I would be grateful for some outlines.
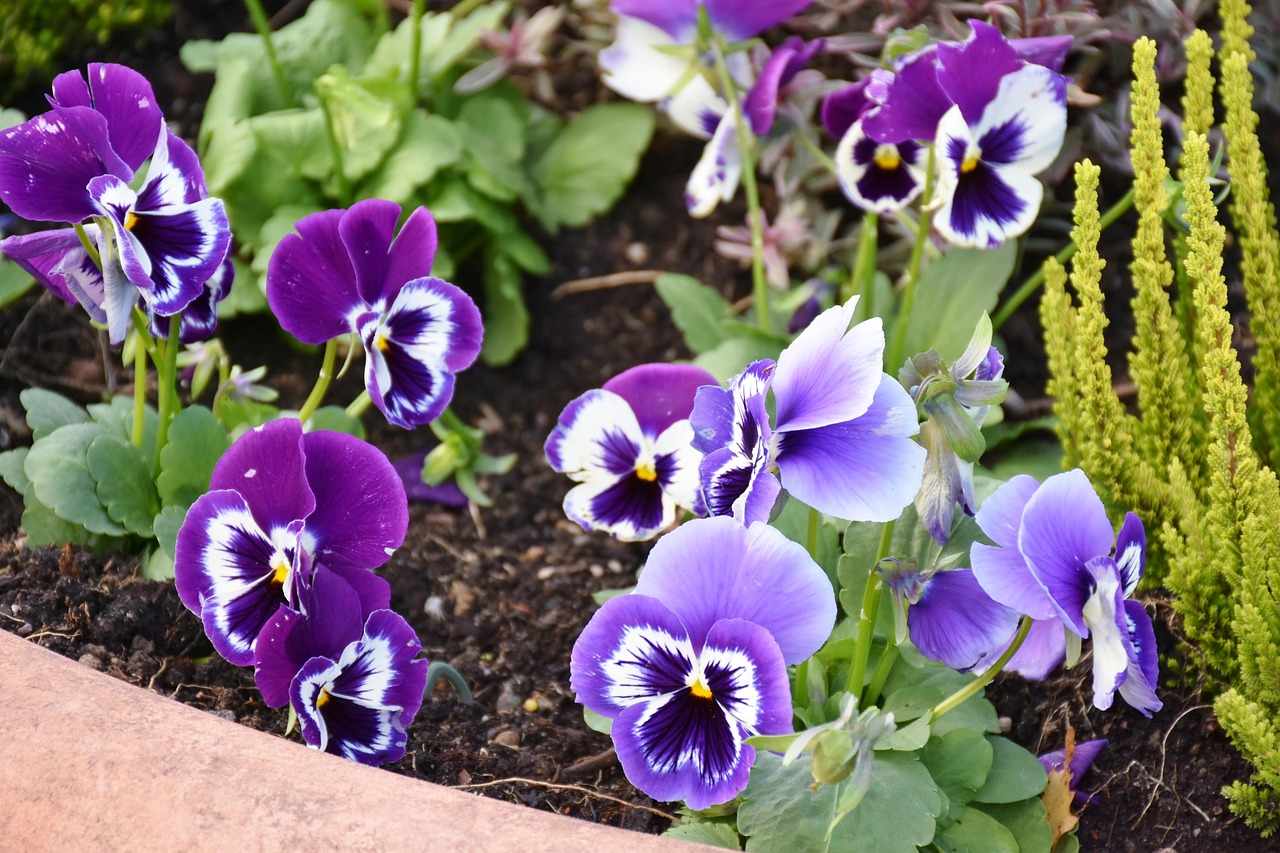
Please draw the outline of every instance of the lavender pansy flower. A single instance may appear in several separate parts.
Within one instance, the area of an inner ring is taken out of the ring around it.
[[[567,494],[563,505],[567,516],[588,530],[602,530],[624,541],[646,540],[675,522],[680,507],[701,515],[704,510],[698,486],[699,455],[691,445],[693,434],[688,419],[698,387],[716,382],[708,372],[692,365],[648,364],[632,368],[607,381],[602,388],[585,393],[567,405],[544,447],[550,466],[580,483]]]
[[[1094,800],[1094,795],[1079,790],[1079,782],[1092,766],[1098,756],[1108,743],[1107,739],[1093,739],[1075,745],[1069,762],[1065,750],[1055,750],[1036,757],[1048,774],[1065,769],[1069,770],[1069,788],[1074,794],[1074,803],[1078,808]]]
[[[407,501],[398,475],[382,453],[367,443],[346,434],[318,431],[304,434],[297,419],[282,419],[250,431],[237,440],[215,466],[209,492],[194,502],[178,535],[175,559],[175,585],[184,604],[201,618],[215,649],[234,665],[251,664],[258,633],[281,605],[293,603],[296,558],[300,549],[338,574],[355,589],[367,612],[388,606],[389,585],[369,570],[383,564],[403,540],[408,524]]]
[[[974,21],[972,38],[962,46],[938,46],[939,80],[955,104],[938,123],[935,150],[939,172],[936,199],[940,205],[933,221],[941,234],[952,243],[965,246],[993,247],[1028,230],[1038,213],[1044,189],[1035,175],[1049,167],[1062,147],[1066,126],[1066,89],[1063,75],[1042,66],[1025,62],[994,27]]]
[[[1092,638],[1094,706],[1104,710],[1111,706],[1115,692],[1147,717],[1163,706],[1154,693],[1159,671],[1152,621],[1140,603],[1129,599],[1145,568],[1145,534],[1139,517],[1129,512],[1118,535],[1114,535],[1102,503],[1084,473],[1077,469],[1050,477],[1041,486],[1025,474],[1011,479],[986,500],[976,516],[980,527],[997,545],[974,544],[970,554],[976,579],[993,599],[1035,619],[1058,620],[1065,630],[1068,659],[1073,664],[1082,638]]]
[[[284,236],[268,263],[267,299],[282,327],[304,343],[319,344],[346,333],[356,333],[366,353],[365,383],[374,404],[392,424],[409,429],[432,421],[444,410],[452,396],[456,372],[470,366],[479,353],[483,332],[479,311],[469,296],[453,285],[429,275],[437,244],[436,225],[426,208],[416,208],[396,234],[400,206],[387,200],[362,200],[346,210],[331,210],[308,215],[296,224],[297,233]]]
[[[364,764],[377,765],[397,760],[405,754],[407,728],[421,704],[427,680],[428,662],[416,658],[422,644],[404,618],[385,608],[366,612],[360,596],[346,580],[318,563],[310,568],[298,567],[293,608],[283,604],[261,630],[254,654],[255,680],[268,706],[279,707],[291,702],[308,745]]]
[[[631,782],[657,800],[681,800],[698,810],[733,799],[746,785],[755,750],[744,739],[757,734],[785,734],[792,730],[791,696],[786,667],[806,659],[823,644],[835,620],[835,598],[829,580],[803,548],[765,524],[745,528],[728,518],[691,521],[662,538],[654,547],[635,593],[610,600],[596,613],[573,648],[570,682],[582,705],[614,720],[611,732],[620,762]]]
[[[872,318],[850,328],[857,298],[824,312],[783,351],[776,364],[768,359],[755,362],[731,381],[728,390],[713,386],[699,389],[690,419],[695,433],[694,446],[705,454],[700,470],[703,493],[710,515],[732,515],[745,523],[765,520],[782,488],[818,511],[848,520],[887,521],[897,517],[919,488],[926,451],[910,438],[920,430],[913,402],[902,387],[882,370],[884,339],[880,318]],[[774,395],[777,413],[771,427],[765,403],[770,389]]]

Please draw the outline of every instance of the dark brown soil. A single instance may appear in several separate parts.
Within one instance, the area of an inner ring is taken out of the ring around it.
[[[467,421],[486,423],[492,453],[517,452],[516,469],[485,484],[496,504],[478,517],[425,504],[413,505],[407,542],[383,571],[393,587],[393,607],[415,626],[429,658],[451,662],[471,683],[476,701],[464,705],[444,686],[429,697],[410,732],[410,753],[390,770],[555,812],[649,832],[665,829],[671,804],[655,803],[625,782],[605,737],[586,728],[568,686],[569,649],[595,608],[592,592],[630,585],[647,549],[584,533],[565,519],[559,505],[570,483],[547,468],[540,448],[566,402],[633,364],[688,356],[661,303],[649,286],[625,286],[555,299],[551,291],[565,281],[642,267],[690,273],[734,296],[747,290],[741,272],[709,251],[716,223],[741,222],[742,210],[733,206],[710,222],[689,221],[678,208],[683,184],[699,153],[696,141],[660,137],[647,155],[633,190],[618,210],[586,230],[544,241],[555,267],[547,278],[525,284],[533,322],[530,348],[510,367],[496,371],[478,366],[460,376],[454,409]],[[1186,679],[1164,686],[1165,709],[1149,721],[1121,703],[1105,714],[1089,706],[1088,665],[1041,685],[1003,676],[989,692],[1016,740],[1036,752],[1060,748],[1067,724],[1081,740],[1103,736],[1111,741],[1083,786],[1101,795],[1084,812],[1080,837],[1086,851],[1249,851],[1273,849],[1231,816],[1219,790],[1250,770],[1225,740],[1196,684]],[[196,618],[182,606],[172,586],[138,579],[136,559],[69,548],[28,551],[19,530],[20,498],[0,484],[0,626],[120,679],[277,735],[284,734],[285,714],[261,705],[250,670],[231,666],[213,653]],[[106,389],[95,340],[80,312],[34,294],[0,316],[0,450],[28,442],[17,394],[22,388],[40,384],[92,402]],[[230,351],[246,368],[266,362],[287,403],[303,398],[317,364],[280,346],[265,321],[243,320],[224,331]],[[1004,330],[1020,365],[1011,377],[1019,394],[1032,401],[1043,395],[1043,361],[1034,311],[1025,307]],[[188,79],[158,44],[152,58],[158,92],[182,99],[195,118],[205,82]],[[374,426],[372,440],[393,456],[422,448],[430,435]],[[1166,603],[1156,601],[1161,655],[1183,655]],[[191,4],[178,4],[181,38],[209,35],[190,12]],[[358,376],[331,391],[331,400],[345,402],[358,391]]]

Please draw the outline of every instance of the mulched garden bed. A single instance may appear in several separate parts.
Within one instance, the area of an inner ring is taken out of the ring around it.
[[[741,205],[729,206],[708,223],[686,219],[678,206],[684,182],[699,153],[698,142],[660,136],[646,156],[632,191],[617,210],[589,228],[544,242],[554,263],[550,276],[525,284],[533,326],[530,346],[511,367],[496,370],[478,366],[459,376],[454,408],[467,422],[487,424],[490,452],[518,454],[515,470],[485,483],[496,505],[477,516],[424,503],[412,505],[408,540],[382,571],[393,587],[392,607],[412,622],[430,659],[448,661],[471,682],[476,701],[465,705],[444,685],[428,698],[410,731],[409,753],[390,770],[559,813],[647,832],[663,831],[671,805],[654,802],[627,784],[604,736],[588,730],[569,690],[569,650],[595,608],[592,592],[631,585],[648,548],[582,532],[559,509],[570,482],[547,467],[541,446],[566,402],[633,364],[689,356],[663,305],[648,285],[627,285],[556,298],[552,291],[566,281],[637,268],[691,273],[735,296],[749,289],[742,273],[710,252],[715,225],[742,222]],[[1082,816],[1081,848],[1091,851],[1276,850],[1231,816],[1218,790],[1250,770],[1224,738],[1194,677],[1193,662],[1160,690],[1166,707],[1150,721],[1121,703],[1104,713],[1090,707],[1087,665],[1040,685],[1002,676],[988,692],[1015,739],[1036,753],[1060,748],[1068,724],[1080,740],[1105,736],[1110,742],[1082,787],[1099,795]],[[71,548],[28,550],[19,529],[21,498],[0,484],[0,626],[107,674],[264,731],[283,734],[286,714],[262,706],[249,669],[233,667],[212,652],[198,620],[182,606],[173,586],[139,579],[136,558]],[[106,387],[95,339],[80,311],[33,293],[0,316],[0,450],[29,442],[17,393],[40,384],[92,403]],[[302,401],[319,358],[292,353],[266,320],[232,322],[222,332],[231,354],[246,368],[265,362],[285,405]],[[1027,306],[1007,326],[1014,389],[1036,409],[1043,396],[1043,360],[1034,310]],[[203,83],[185,78],[170,52],[150,55],[158,94],[182,98],[197,121]],[[430,432],[405,433],[371,422],[371,439],[392,456],[422,449]],[[1169,604],[1153,596],[1161,655],[1184,654]],[[359,376],[350,376],[329,393],[332,401],[345,401],[359,392]],[[1112,288],[1119,288],[1125,263],[1122,245],[1112,251]],[[134,57],[114,57],[151,73]]]

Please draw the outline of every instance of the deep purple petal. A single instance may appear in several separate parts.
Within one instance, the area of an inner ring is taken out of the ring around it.
[[[694,405],[695,395],[700,387],[718,385],[715,377],[702,368],[689,364],[652,363],[639,365],[622,372],[604,383],[603,389],[617,394],[630,405],[644,435],[655,438],[677,421],[688,419]]]
[[[335,692],[362,705],[398,709],[403,712],[400,722],[407,727],[421,705],[426,684],[428,662],[417,658],[421,644],[415,632],[404,618],[391,610],[384,609],[370,613],[365,622],[363,635],[356,649],[349,647],[340,662],[343,666],[343,674],[334,682]]]
[[[643,479],[635,474],[625,474],[612,481],[597,479],[576,486],[566,495],[563,506],[566,516],[587,530],[605,532],[622,541],[641,541],[649,539],[675,522],[675,503],[667,500],[660,483],[655,480]]]
[[[293,521],[307,518],[316,507],[316,497],[307,481],[302,446],[302,427],[296,419],[280,419],[248,431],[233,443],[216,464],[211,479],[210,490],[229,489],[241,495],[261,528],[269,534]]]
[[[407,500],[399,477],[385,454],[370,444],[347,434],[321,430],[302,435],[301,444],[305,457],[305,476],[315,495],[315,509],[307,516],[304,543],[316,560],[332,568],[352,568],[369,569],[382,565],[403,542],[408,524]]]
[[[199,295],[182,312],[179,338],[184,345],[209,340],[216,333],[218,322],[217,307],[229,294],[234,281],[234,262],[229,254],[213,275],[204,285]],[[169,318],[150,310],[149,316],[151,333],[158,338],[167,338],[169,331]]]
[[[1115,561],[1121,573],[1123,590],[1126,597],[1132,595],[1145,570],[1146,562],[1146,541],[1145,530],[1140,518],[1134,513],[1128,512],[1116,539],[1115,550]]]
[[[746,619],[767,628],[777,642],[788,665],[798,663],[816,651],[828,637],[836,614],[831,582],[805,549],[765,523],[744,527],[730,518],[717,517],[690,521],[661,538],[652,550],[635,592],[655,597],[681,617],[696,647],[700,646],[713,624],[722,619]]]
[[[611,479],[634,472],[645,439],[630,405],[614,392],[594,388],[574,400],[564,409],[543,448],[552,468],[581,482],[600,477]]]
[[[96,214],[87,189],[90,180],[109,172],[98,153],[108,146],[105,122],[99,114],[87,108],[77,108],[83,120],[74,127],[67,117],[50,112],[0,132],[0,198],[15,214],[29,220],[80,223]]]
[[[702,0],[712,25],[717,31],[731,40],[741,40],[750,38],[784,21],[808,7],[813,0]],[[618,0],[613,4],[618,7]]]
[[[930,141],[934,139],[940,119],[952,107],[952,101],[943,90],[938,79],[937,52],[931,47],[914,54],[905,60],[888,85],[880,108],[864,117],[864,128],[867,135],[878,142],[899,142],[907,140]]]
[[[78,265],[89,259],[74,229],[55,229],[31,234],[10,236],[0,242],[0,252],[16,263],[39,283],[69,304],[76,304],[77,298],[68,287],[65,274],[53,271],[69,260]],[[69,254],[75,254],[75,258],[68,259]]]
[[[973,666],[1003,642],[1007,642],[1016,629],[1019,617],[1016,612],[992,600],[977,583],[970,569],[959,569],[939,572],[928,581],[918,601],[911,605],[908,615],[910,638],[923,655],[958,670],[965,670]]]
[[[1094,739],[1077,744],[1074,749],[1072,758],[1068,764],[1065,750],[1055,750],[1037,757],[1047,773],[1067,767],[1071,770],[1069,783],[1071,790],[1076,790],[1080,779],[1087,773],[1101,751],[1108,743],[1107,739]]]
[[[1011,39],[1010,43],[1020,59],[1045,67],[1056,72],[1061,72],[1074,40],[1072,36],[1066,35]]]
[[[897,518],[903,508],[913,500],[922,480],[926,451],[910,437],[920,430],[915,405],[905,390],[887,374],[883,374],[869,410],[854,420],[806,430],[791,431],[782,436],[776,456],[783,487],[795,497],[816,510],[844,519],[864,521],[887,521]]]
[[[950,100],[958,106],[966,121],[972,125],[977,124],[983,112],[996,98],[1002,78],[1025,67],[1026,63],[1018,57],[1014,48],[995,26],[971,19],[972,36],[961,45],[941,44],[937,47],[938,63],[938,81]]]
[[[613,0],[612,7],[616,14],[643,20],[663,30],[678,42],[690,42],[696,33],[697,15],[697,0]]]
[[[923,190],[924,172],[915,161],[923,148],[911,140],[900,143],[878,143],[866,136],[861,121],[851,124],[837,147],[835,159],[838,180],[846,197],[861,209],[882,214],[892,213],[903,208],[915,200]]]
[[[1130,650],[1130,658],[1125,678],[1119,689],[1122,698],[1130,705],[1148,717],[1162,708],[1163,704],[1156,696],[1155,691],[1159,676],[1159,659],[1156,647],[1154,630],[1150,617],[1141,603],[1127,599],[1123,603]]]
[[[835,306],[824,312],[780,354],[772,383],[776,403],[775,432],[784,433],[846,422],[864,415],[872,404],[883,375],[884,335],[880,318],[872,318],[849,328],[858,301],[854,297],[842,306]]]
[[[770,457],[761,444],[761,451],[754,459],[745,458],[731,448],[722,448],[703,457],[699,470],[703,500],[709,515],[731,517],[745,525],[757,522],[767,522],[782,488],[778,479],[769,469]]]
[[[394,202],[381,199],[367,199],[354,203],[340,219],[338,225],[339,237],[348,252],[351,266],[355,273],[357,293],[362,301],[369,305],[385,304],[390,301],[383,289],[388,277],[391,248],[401,207]]]
[[[1057,618],[1058,611],[1045,588],[1016,547],[994,547],[976,542],[971,549],[970,557],[975,577],[984,590],[996,601],[1022,614],[1030,616],[1038,621]]]
[[[227,256],[230,245],[230,233],[224,205],[220,199],[210,198],[185,207],[153,212],[137,210],[132,232],[150,259],[152,270],[148,279],[140,282],[131,278],[138,285],[150,307],[159,314],[172,315],[185,308],[205,291],[205,284],[217,274]]]
[[[53,98],[60,107],[90,106],[105,118],[111,149],[133,172],[137,171],[155,149],[155,143],[163,125],[163,117],[150,84],[143,75],[126,66],[107,63],[91,63],[88,67],[88,88],[78,71],[67,72],[54,79]]]
[[[753,132],[758,136],[765,136],[772,128],[776,114],[780,90],[801,70],[810,62],[815,54],[822,49],[823,43],[819,40],[806,44],[800,37],[792,36],[773,51],[743,102],[742,109],[749,121]]]
[[[867,77],[829,94],[823,100],[821,108],[821,120],[828,134],[835,139],[841,139],[852,124],[860,118],[873,104],[866,95],[866,89],[872,78]]]
[[[138,207],[143,210],[159,210],[171,207],[181,207],[206,199],[208,193],[201,166],[195,153],[186,143],[166,129],[157,140],[146,177],[138,191]]]
[[[402,288],[411,281],[429,277],[438,245],[438,236],[435,220],[426,208],[419,206],[409,216],[392,243],[384,282],[381,291],[388,303],[394,303]]]
[[[363,307],[355,286],[355,272],[339,236],[338,224],[345,211],[329,210],[307,215],[295,225],[297,232],[281,239],[269,261],[266,282],[266,294],[270,308],[283,328],[303,343],[318,344],[351,331],[352,313]]]
[[[453,481],[447,481],[435,486],[428,485],[422,479],[423,466],[430,448],[410,455],[401,457],[393,461],[393,466],[400,478],[409,501],[430,501],[453,507],[465,507],[469,500]]]

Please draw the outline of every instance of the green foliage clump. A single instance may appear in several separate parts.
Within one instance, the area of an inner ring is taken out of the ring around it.
[[[57,71],[59,62],[75,55],[93,43],[102,43],[123,30],[158,26],[168,20],[173,6],[164,0],[132,0],[125,2],[106,0],[10,0],[0,12],[0,100],[9,100],[14,93],[34,80],[48,77]]]
[[[1129,369],[1139,392],[1139,413],[1128,413],[1113,392],[1101,332],[1106,323],[1099,283],[1102,263],[1097,256],[1097,169],[1086,162],[1077,169],[1076,241],[1081,248],[1070,277],[1078,306],[1066,289],[1066,270],[1050,262],[1041,312],[1060,429],[1068,463],[1083,466],[1114,507],[1134,507],[1161,532],[1148,575],[1176,594],[1174,605],[1220,691],[1214,711],[1234,745],[1255,765],[1254,777],[1225,788],[1232,810],[1266,837],[1280,829],[1280,640],[1280,485],[1271,467],[1280,434],[1280,240],[1256,131],[1246,3],[1224,0],[1219,90],[1232,188],[1231,219],[1242,249],[1242,271],[1257,349],[1252,400],[1241,376],[1221,264],[1227,231],[1219,221],[1211,185],[1213,171],[1207,134],[1213,123],[1212,42],[1198,32],[1187,43],[1188,69],[1183,143],[1178,183],[1169,184],[1158,121],[1153,42],[1135,44],[1132,148],[1139,222],[1133,258],[1135,333]],[[1175,219],[1165,187],[1175,186],[1185,213]],[[1176,269],[1168,260],[1165,218],[1172,219]],[[1176,280],[1179,291],[1172,306],[1168,287]]]

